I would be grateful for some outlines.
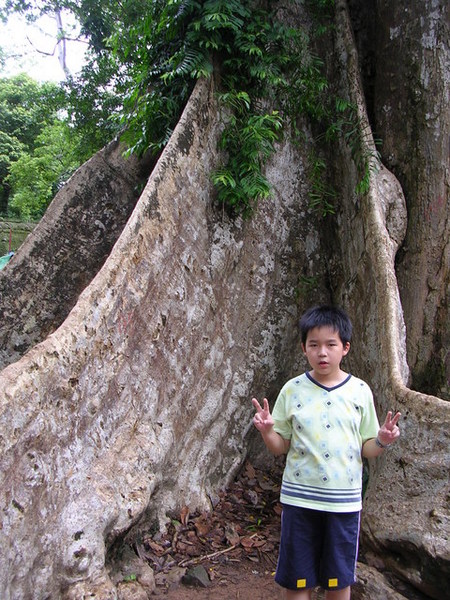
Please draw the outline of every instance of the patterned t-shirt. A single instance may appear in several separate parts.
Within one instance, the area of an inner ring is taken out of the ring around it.
[[[349,512],[360,511],[362,504],[362,445],[369,439],[377,436],[379,425],[370,388],[364,381],[350,375],[340,384],[332,388],[326,388],[314,380],[308,372],[289,380],[281,389],[273,410],[274,430],[286,439],[290,439],[290,447],[287,455],[281,490],[281,503],[330,512]]]

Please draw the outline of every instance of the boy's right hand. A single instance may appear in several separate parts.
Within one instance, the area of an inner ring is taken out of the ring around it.
[[[263,408],[261,406],[256,398],[252,398],[252,402],[256,410],[256,414],[253,418],[253,423],[256,428],[262,433],[268,432],[274,426],[274,421],[270,412],[269,407],[268,400],[264,397],[263,404]]]

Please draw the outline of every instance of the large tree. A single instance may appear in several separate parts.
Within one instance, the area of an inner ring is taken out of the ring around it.
[[[372,77],[362,77],[346,2],[338,0],[333,14],[334,25],[319,47],[329,73],[329,97],[338,98],[338,136],[323,147],[331,132],[318,117],[299,110],[294,124],[301,139],[286,136],[263,166],[273,193],[254,206],[251,219],[243,220],[217,203],[210,176],[223,164],[224,154],[218,146],[226,123],[236,122],[217,100],[221,71],[197,85],[122,234],[105,263],[58,330],[0,373],[2,435],[1,470],[2,533],[9,541],[1,546],[1,582],[6,597],[114,597],[118,591],[111,578],[117,547],[164,523],[183,506],[207,509],[257,443],[251,433],[251,395],[267,394],[271,400],[285,378],[303,368],[296,328],[297,314],[313,301],[334,300],[349,308],[356,329],[348,366],[372,384],[380,414],[393,407],[402,409],[402,442],[371,469],[362,530],[364,545],[377,559],[432,598],[443,598],[448,570],[447,539],[448,449],[449,405],[445,400],[410,388],[412,363],[408,364],[407,338],[414,324],[401,302],[414,293],[417,282],[397,277],[397,265],[406,265],[405,232],[417,226],[424,237],[431,221],[439,254],[433,288],[436,306],[443,306],[448,225],[445,214],[412,224],[407,217],[418,198],[405,193],[397,178],[379,159],[372,131],[383,132],[382,115],[392,112],[387,101],[376,111],[378,94],[386,91],[378,57],[396,32],[420,22],[423,34],[410,40],[412,50],[434,41],[435,64],[443,60],[431,2],[411,3],[407,21],[395,2],[388,22],[382,4],[352,3],[351,12],[359,46],[367,48]],[[20,260],[10,262],[0,276],[14,291],[21,281],[29,312],[16,314],[11,292],[2,296],[2,306],[14,333],[36,331],[56,306],[50,294],[45,305],[31,294],[46,280],[46,265],[55,260],[55,245],[38,254],[76,197],[77,187],[58,195]],[[425,65],[419,77],[434,93],[424,92],[424,100],[434,107],[437,92],[443,110],[432,126],[416,117],[413,136],[408,125],[402,147],[431,149],[439,171],[445,171],[442,153],[448,116],[447,72]],[[312,22],[300,2],[279,9],[283,20],[299,25]],[[426,313],[435,340],[445,310]],[[383,163],[402,164],[393,138]],[[328,157],[330,168],[326,186],[318,186],[318,170]],[[331,205],[320,213],[310,204],[320,191]],[[396,60],[398,79],[409,92],[410,80]],[[90,173],[87,164],[78,174],[87,189]],[[24,267],[36,276],[28,287],[23,279]],[[387,36],[374,41],[373,21]],[[63,239],[70,240],[70,228],[66,220]],[[319,63],[310,61],[306,64],[313,72]],[[65,261],[62,243],[58,261]]]

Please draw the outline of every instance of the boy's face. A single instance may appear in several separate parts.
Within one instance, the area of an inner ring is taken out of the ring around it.
[[[313,370],[313,376],[317,381],[330,379],[340,371],[340,364],[343,358],[348,352],[350,348],[350,343],[348,342],[344,345],[340,338],[339,333],[329,326],[314,328],[308,332],[306,342],[302,347],[305,355],[309,363]]]

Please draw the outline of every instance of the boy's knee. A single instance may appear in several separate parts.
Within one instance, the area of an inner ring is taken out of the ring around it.
[[[289,590],[286,589],[286,593],[285,596],[286,600],[311,600],[311,590],[309,589],[299,591]]]
[[[351,587],[349,585],[348,587],[340,590],[328,590],[325,595],[326,600],[350,600],[351,591]]]

